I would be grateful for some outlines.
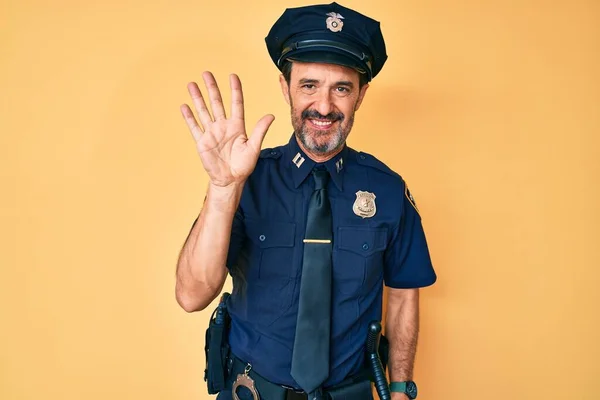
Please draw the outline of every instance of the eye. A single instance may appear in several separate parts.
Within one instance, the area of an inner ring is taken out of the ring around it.
[[[305,84],[301,86],[304,89],[312,90],[313,89],[316,87],[314,84]]]
[[[348,87],[340,86],[341,87],[337,87],[336,90],[337,91],[341,93],[346,93],[350,92],[350,91]]]

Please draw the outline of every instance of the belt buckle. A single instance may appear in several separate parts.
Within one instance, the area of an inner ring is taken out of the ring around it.
[[[285,385],[279,385],[286,390],[286,400],[306,400],[308,397],[306,393],[302,390],[297,389],[293,387]]]
[[[280,385],[281,387],[285,389],[293,392],[298,394],[302,394],[305,393],[304,391],[300,389],[296,389],[293,387],[285,385]]]

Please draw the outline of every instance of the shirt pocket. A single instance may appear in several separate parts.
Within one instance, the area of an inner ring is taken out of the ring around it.
[[[253,256],[250,259],[249,269],[247,275],[247,300],[249,316],[259,325],[269,326],[281,318],[291,307],[295,282],[293,278],[295,230],[297,226],[293,223],[279,222],[261,219],[246,219],[246,232],[251,242]]]
[[[353,227],[342,227],[338,227],[338,235],[335,239],[334,264],[333,274],[334,280],[334,288],[341,293],[348,295],[358,295],[366,290],[369,290],[383,273],[383,255],[387,245],[387,228]]]
[[[246,233],[254,245],[257,255],[255,258],[257,265],[251,265],[250,268],[256,268],[255,275],[259,280],[267,282],[272,280],[283,279],[288,279],[292,277],[294,248],[296,224],[284,222],[275,222],[270,220],[256,219],[246,219]]]

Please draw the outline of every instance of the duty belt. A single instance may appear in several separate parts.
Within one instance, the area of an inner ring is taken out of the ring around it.
[[[371,384],[367,372],[349,378],[330,388],[325,389],[323,393],[324,399],[339,400],[361,400],[372,399]],[[254,381],[256,387],[262,399],[273,400],[310,400],[306,392],[287,386],[273,383],[264,378],[253,370],[249,370],[248,374]],[[248,364],[232,355],[228,361],[231,372],[229,379],[231,381],[235,380],[236,376],[245,372]]]

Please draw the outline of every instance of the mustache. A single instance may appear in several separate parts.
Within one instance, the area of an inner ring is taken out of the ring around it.
[[[342,121],[345,117],[343,113],[339,112],[332,112],[324,116],[315,110],[304,110],[301,116],[303,120],[306,119],[315,119],[326,120],[334,122],[340,120],[338,121]]]

